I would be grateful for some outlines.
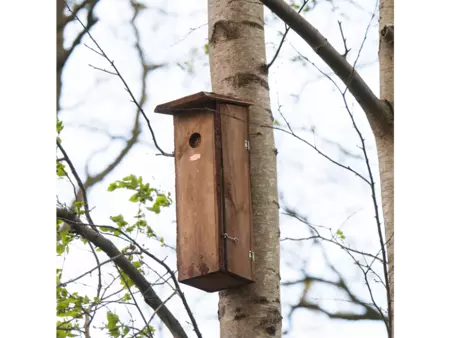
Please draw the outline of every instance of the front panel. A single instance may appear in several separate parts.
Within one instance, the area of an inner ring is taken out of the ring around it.
[[[174,116],[175,143],[176,195],[177,221],[177,259],[179,279],[181,281],[211,273],[219,270],[219,258],[218,245],[219,241],[218,220],[218,204],[216,191],[214,117],[214,113],[196,110],[192,112],[187,112]]]

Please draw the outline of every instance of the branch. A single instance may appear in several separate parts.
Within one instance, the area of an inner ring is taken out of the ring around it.
[[[96,246],[100,248],[111,258],[115,257],[115,262],[120,269],[133,281],[143,296],[146,303],[154,310],[158,309],[158,315],[170,331],[175,338],[188,338],[183,328],[175,317],[163,303],[154,290],[151,285],[139,271],[117,248],[113,243],[101,234],[96,232],[78,221],[77,215],[69,210],[62,208],[57,208],[57,218],[62,220],[69,224],[74,232],[80,235]]]
[[[389,324],[386,323],[389,335],[391,333],[390,328],[392,327],[391,318],[392,320],[391,311],[390,282],[388,276],[388,264],[386,250],[384,243],[383,237],[383,233],[376,195],[375,183],[371,168],[367,151],[365,144],[365,140],[354,119],[354,117],[350,110],[344,92],[342,95],[345,106],[348,113],[352,122],[353,126],[356,131],[361,142],[361,148],[363,152],[369,176],[371,193],[375,216],[378,235],[378,237],[380,244],[380,249],[382,254],[383,266],[388,305],[389,320]]]
[[[89,6],[87,17],[86,25],[84,25],[82,30],[73,41],[69,49],[65,49],[63,55],[58,59],[57,68],[62,69],[72,53],[75,49],[81,42],[83,38],[89,31],[99,20],[94,16],[94,11],[95,7],[98,3],[98,1],[87,0],[81,4],[75,7],[73,11],[71,9],[71,14],[64,22],[57,25],[57,30],[63,31],[68,23],[72,21],[76,16],[80,9],[84,8],[86,5]]]
[[[147,250],[137,242],[128,235],[128,234],[117,228],[112,226],[102,225],[103,228],[108,228],[117,231],[121,234],[131,243],[141,250],[143,254],[148,256],[158,263],[163,266],[170,275],[175,285],[175,289],[176,289],[181,299],[190,319],[193,326],[194,330],[199,338],[203,337],[202,336],[194,316],[190,308],[178,282],[174,272],[170,268],[164,261],[159,259]]]
[[[278,16],[310,45],[310,46],[348,87],[349,90],[361,106],[370,122],[375,122],[386,130],[392,128],[394,118],[392,109],[388,103],[377,98],[377,97],[356,71],[341,54],[339,54],[336,50],[319,31],[306,20],[298,14],[295,10],[282,0],[259,0]]]
[[[308,275],[303,278],[298,280],[285,282],[281,285],[288,286],[294,286],[300,284],[304,284],[306,288],[311,288],[313,283],[322,283],[331,285],[345,292],[350,299],[349,302],[362,306],[365,310],[362,314],[347,312],[331,312],[324,309],[318,304],[314,303],[307,299],[306,293],[302,296],[297,304],[292,306],[289,316],[290,317],[295,310],[299,308],[304,308],[321,312],[325,314],[332,319],[357,320],[385,320],[385,317],[383,316],[373,308],[371,304],[366,303],[357,298],[350,290],[346,284],[341,278],[337,281],[329,280]]]
[[[272,66],[276,59],[280,51],[289,31],[291,28],[286,25],[286,28],[279,45],[271,61],[268,63],[267,68],[269,68]],[[297,12],[299,14],[304,8],[308,3],[309,0],[305,0],[303,4],[299,9]]]
[[[95,51],[93,48],[89,48],[106,59],[114,71],[113,74],[118,76],[125,87],[126,92],[130,95],[132,101],[135,105],[146,121],[148,127],[152,136],[152,138],[156,148],[160,151],[161,155],[169,157],[174,157],[174,153],[167,153],[158,145],[154,131],[151,125],[150,121],[142,107],[138,102],[135,97],[128,85],[128,84],[116,66],[113,60],[111,60],[90,33],[88,30],[87,34],[91,40],[95,45],[99,51]],[[76,19],[84,29],[86,27],[76,14],[75,17]],[[73,15],[73,11],[70,8],[66,3],[68,9]],[[151,66],[151,70],[156,68],[152,67]]]

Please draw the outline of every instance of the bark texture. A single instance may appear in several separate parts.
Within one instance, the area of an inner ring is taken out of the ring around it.
[[[268,69],[266,64],[263,13],[263,5],[255,1],[239,0],[208,0],[210,67],[213,91],[220,94],[230,95],[254,101],[255,105],[250,108],[251,177],[253,212],[253,238],[255,257],[255,284],[219,292],[219,313],[221,338],[252,337],[281,337],[281,330],[279,256],[279,233],[276,155],[272,128],[264,128],[257,125],[271,125],[273,120],[270,108],[268,78]]]
[[[63,47],[63,37],[64,23],[65,19],[64,12],[65,4],[64,0],[57,0],[57,37],[56,41],[57,47],[56,46],[57,56],[57,97],[56,95],[57,103],[57,112],[59,112],[60,108],[59,102],[60,98],[61,88],[62,84],[61,83],[61,79],[63,67],[63,60],[65,56],[65,51]]]
[[[394,337],[394,128],[393,125],[387,128],[377,128],[373,126],[377,147],[379,162],[383,212],[385,229],[385,235],[387,243],[389,285],[390,311],[390,338]],[[380,76],[380,99],[385,100],[394,108],[394,0],[380,0],[380,22],[379,26],[380,32],[379,60]]]

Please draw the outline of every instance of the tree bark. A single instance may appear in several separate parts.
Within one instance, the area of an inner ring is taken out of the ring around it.
[[[372,126],[376,141],[378,154],[380,173],[380,179],[385,232],[385,236],[387,243],[389,287],[389,299],[390,337],[394,338],[394,126],[387,128],[377,128]],[[380,0],[380,19],[379,26],[380,34],[379,57],[380,81],[380,99],[385,100],[394,108],[394,0]]]
[[[255,1],[239,0],[208,0],[209,40],[210,67],[213,91],[220,94],[230,95],[254,101],[255,105],[250,108],[249,118],[251,153],[251,175],[253,218],[253,238],[255,257],[255,283],[240,288],[223,291],[219,294],[219,314],[221,338],[252,337],[281,337],[281,332],[279,252],[278,196],[277,187],[276,153],[272,128],[261,128],[259,125],[271,125],[273,121],[270,105],[268,79],[268,69],[266,63],[264,34],[263,5]]]
[[[60,109],[60,105],[59,105],[61,89],[62,86],[61,79],[63,67],[63,60],[65,56],[65,51],[63,45],[63,40],[64,22],[65,18],[64,13],[65,4],[64,0],[57,0],[57,37],[56,41],[57,61],[57,97],[56,95],[57,113],[58,113]]]

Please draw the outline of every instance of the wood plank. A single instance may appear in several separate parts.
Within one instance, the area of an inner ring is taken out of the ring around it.
[[[230,272],[253,281],[253,262],[248,258],[249,250],[252,250],[252,220],[250,178],[250,155],[249,151],[245,149],[245,141],[248,140],[248,112],[247,108],[226,104],[220,104],[219,109],[221,117],[222,127],[222,151],[223,169],[224,175],[223,179],[224,185],[223,190],[225,205],[225,230],[228,236],[239,238],[238,242],[230,239],[226,239],[226,244],[227,270]]]
[[[177,258],[178,272],[180,281],[218,271],[219,266],[218,243],[219,239],[218,226],[218,211],[216,191],[215,160],[214,114],[197,111],[174,116],[175,147],[176,195],[177,221]],[[196,138],[194,134],[200,135]]]

